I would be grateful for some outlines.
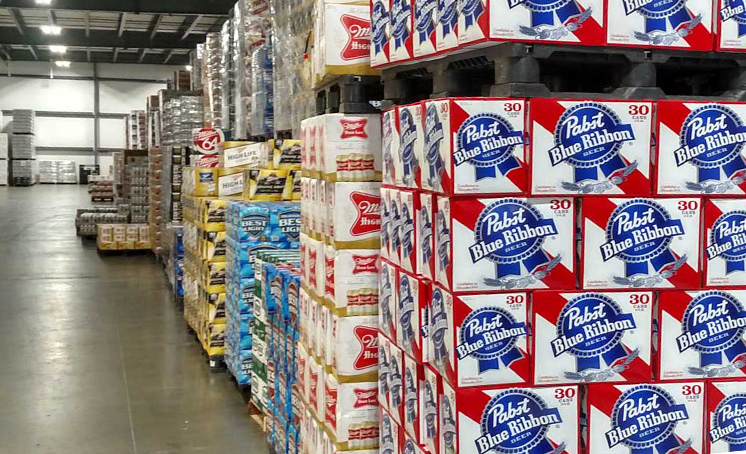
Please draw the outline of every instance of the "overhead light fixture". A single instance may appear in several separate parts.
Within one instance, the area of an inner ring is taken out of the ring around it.
[[[67,46],[61,45],[50,45],[49,47],[51,52],[53,53],[60,54],[65,54],[67,50]]]
[[[40,27],[43,33],[49,35],[60,35],[62,30],[62,27],[55,25],[43,25]]]
[[[192,71],[193,67],[192,65],[186,65],[185,68],[188,71]]]
[[[38,5],[51,5],[52,1],[53,0],[35,0],[35,3]]]
[[[71,66],[71,62],[69,61],[55,61],[55,65],[58,67],[64,68],[68,68]]]

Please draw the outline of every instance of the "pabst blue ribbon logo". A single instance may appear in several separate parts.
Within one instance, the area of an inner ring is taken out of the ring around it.
[[[390,367],[390,371],[389,375],[390,379],[389,388],[391,392],[392,406],[395,407],[399,407],[402,403],[402,379],[400,366],[396,356],[392,355],[389,361]]]
[[[380,442],[381,454],[393,454],[397,447],[398,440],[394,440],[394,437],[392,431],[392,422],[390,418],[387,414],[383,414],[381,421]]]
[[[241,216],[240,224],[241,230],[251,237],[257,237],[265,231],[269,221],[269,216],[263,213],[253,213],[245,215]]]
[[[415,0],[415,27],[417,31],[419,42],[424,42],[431,39],[435,31],[434,15],[437,4],[436,0]]]
[[[460,14],[464,17],[466,29],[476,24],[479,18],[484,11],[484,6],[481,0],[465,0],[460,2]]]
[[[582,25],[592,14],[592,7],[583,11],[575,0],[506,0],[510,9],[522,5],[530,11],[531,17],[531,26],[520,25],[519,29],[522,34],[543,40],[558,40],[578,30]],[[555,15],[557,20],[557,25],[555,25]]]
[[[439,260],[438,261],[439,270],[444,271],[450,263],[450,231],[446,217],[443,212],[438,212],[437,217],[437,243]]]
[[[685,120],[680,133],[680,147],[674,151],[674,160],[679,167],[689,162],[698,168],[698,181],[686,184],[689,189],[710,193],[717,192],[724,192],[730,188],[729,181],[725,181],[723,187],[719,187],[721,180],[731,180],[736,184],[742,183],[746,172],[746,163],[741,153],[746,142],[746,127],[739,116],[726,105],[708,104],[692,111]],[[711,180],[715,180],[715,184],[704,183]]]
[[[730,293],[719,291],[710,291],[699,295],[690,302],[685,311],[682,321],[682,334],[676,338],[677,344],[680,352],[684,352],[690,349],[697,351],[700,355],[700,367],[690,368],[689,372],[708,377],[727,376],[746,365],[746,344],[743,338],[746,328],[746,312],[741,302]]]
[[[380,297],[383,323],[385,329],[390,329],[393,323],[393,318],[390,307],[392,295],[392,289],[389,275],[390,271],[388,265],[384,264],[383,263],[381,271],[381,277],[380,286],[381,284]]]
[[[403,203],[401,209],[400,221],[401,229],[400,234],[402,250],[402,260],[410,255],[413,251],[415,239],[414,236],[414,220],[410,212],[408,204]]]
[[[442,28],[443,38],[447,38],[451,33],[455,33],[455,28],[458,21],[457,11],[458,5],[457,0],[438,0],[438,5],[439,21]]]
[[[538,279],[545,277],[550,265],[550,258],[542,247],[546,237],[558,234],[554,219],[546,219],[535,207],[522,200],[509,198],[504,198],[494,203],[484,209],[477,220],[474,230],[475,243],[468,248],[473,264],[485,259],[495,263],[496,279],[485,279],[485,284],[498,287],[506,287],[509,283],[503,279],[507,276],[521,276],[525,274],[522,268],[532,276],[536,270]],[[539,276],[539,268],[544,266],[548,269]],[[556,264],[560,260],[560,256],[553,258],[551,264]]]
[[[437,112],[437,108],[435,104],[429,104],[426,111],[425,132],[425,157],[429,170],[429,176],[428,183],[431,188],[435,189],[439,188],[441,183],[443,174],[445,170],[443,160],[440,154],[440,145],[444,138],[443,126]]]
[[[738,37],[746,36],[746,9],[743,0],[723,0],[720,11],[720,15],[723,22],[730,20],[732,20],[736,22],[738,26]]]
[[[496,178],[498,170],[502,175],[506,175],[513,169],[520,168],[521,164],[513,154],[515,148],[524,144],[523,132],[514,130],[511,124],[501,116],[489,113],[483,113],[471,116],[462,124],[457,133],[457,149],[453,154],[454,163],[457,167],[467,163],[475,167],[475,177],[477,181],[486,178]],[[480,5],[482,0],[474,0]]]
[[[712,260],[717,257],[722,257],[726,265],[726,273],[746,270],[746,211],[735,210],[723,214],[715,221],[710,232],[709,239],[709,243],[706,250],[708,260]]]
[[[431,258],[433,253],[432,246],[433,228],[431,218],[431,214],[424,205],[420,212],[419,226],[420,226],[420,246],[422,257],[422,261],[427,264]]]
[[[417,131],[415,121],[408,107],[400,110],[400,148],[403,170],[402,178],[405,185],[413,185],[415,172],[419,165],[415,153],[415,143],[417,139]]]
[[[411,7],[408,2],[401,0],[394,0],[392,3],[391,13],[392,21],[392,35],[394,39],[394,49],[400,49],[405,43],[410,34],[409,25],[411,14]]]
[[[564,443],[556,448],[547,438],[547,433],[550,425],[559,424],[563,422],[558,408],[550,408],[541,396],[528,389],[510,389],[496,394],[489,402],[483,411],[480,423],[481,427],[481,435],[475,441],[478,454],[484,454],[491,452],[502,454],[515,454],[519,453],[542,454],[564,451]]]
[[[616,257],[625,263],[625,278],[615,277],[615,281],[622,285],[632,285],[630,277],[638,275],[648,275],[651,267],[658,272],[661,278],[669,278],[686,260],[686,255],[677,260],[669,248],[674,237],[685,235],[681,219],[673,219],[666,209],[654,200],[646,199],[633,199],[621,204],[612,212],[606,227],[606,242],[599,247],[604,262]]]
[[[689,419],[688,411],[684,404],[677,404],[672,396],[662,388],[652,385],[638,385],[624,392],[614,405],[611,417],[611,429],[605,435],[607,443],[609,448],[622,444],[630,448],[633,453],[646,454],[667,453],[674,449],[682,448],[691,445],[691,440],[681,443],[673,431],[679,421],[685,421]],[[679,449],[680,453],[687,449]]]
[[[616,176],[620,176],[626,171],[632,172],[628,168],[636,169],[636,163],[628,166],[619,153],[624,142],[636,140],[631,125],[622,123],[618,115],[606,105],[593,102],[579,103],[568,109],[560,118],[554,133],[554,147],[549,150],[549,158],[553,167],[565,162],[574,167],[574,183],[562,183],[567,189],[582,191],[583,187],[576,184],[590,180],[594,182],[601,179],[599,173],[610,182]],[[607,188],[594,186],[594,190],[588,192],[604,192],[597,189],[608,190],[611,185]]]
[[[448,395],[443,395],[441,399],[440,428],[443,441],[445,445],[446,452],[452,453],[456,453],[456,434],[457,436],[455,417],[451,400]]]
[[[720,402],[716,408],[714,414],[713,426],[709,433],[710,439],[712,443],[723,441],[727,442],[729,446],[729,452],[733,452],[746,450],[746,393],[738,393],[727,397]]]
[[[391,204],[390,210],[391,226],[391,243],[394,250],[399,251],[401,247],[401,218],[398,204],[396,200],[392,199]]]
[[[431,300],[430,336],[434,351],[434,363],[438,366],[441,371],[445,371],[445,367],[448,361],[448,353],[446,343],[446,337],[449,325],[447,317],[443,292],[439,288],[435,288],[432,293]]]
[[[392,221],[390,215],[390,199],[387,197],[381,197],[381,249],[386,251],[389,247],[391,225]]]
[[[399,292],[399,327],[402,333],[404,343],[406,344],[403,346],[411,349],[411,345],[414,340],[414,329],[412,325],[412,318],[415,308],[415,304],[409,278],[406,275],[402,273],[400,277]]]
[[[416,454],[415,450],[415,446],[413,441],[409,439],[407,439],[404,446],[403,453],[401,454]]]
[[[390,371],[388,360],[384,347],[379,342],[379,354],[378,375],[379,383],[381,394],[386,395],[389,391],[389,385],[388,383]]]
[[[430,381],[426,381],[424,385],[424,397],[425,401],[424,410],[424,417],[426,429],[426,439],[433,440],[437,434],[436,426],[437,420],[437,413],[436,394]]]
[[[490,370],[499,370],[501,364],[507,367],[523,357],[523,353],[516,347],[519,338],[527,335],[527,330],[525,322],[519,322],[507,311],[498,307],[486,307],[475,310],[468,315],[462,324],[459,334],[459,342],[455,349],[459,361],[471,356],[477,360],[480,374]]]
[[[278,226],[285,236],[291,241],[298,241],[299,239],[301,227],[301,213],[299,209],[292,209],[279,213],[278,218]]]
[[[619,305],[607,296],[595,293],[589,293],[574,298],[565,305],[560,314],[557,323],[557,337],[550,342],[555,358],[566,352],[576,357],[578,373],[567,373],[565,378],[584,381],[600,381],[607,380],[623,370],[640,352],[628,352],[621,342],[625,331],[637,329],[633,314],[623,313]],[[602,371],[601,366],[602,360],[608,368]]]
[[[415,383],[415,378],[413,376],[410,368],[405,368],[404,386],[405,400],[405,422],[412,425],[416,419],[416,413],[419,400],[418,392]]]
[[[387,8],[381,0],[374,2],[371,15],[371,38],[374,48],[374,53],[378,54],[382,52],[388,40],[386,29],[389,25],[390,21],[389,14]]]

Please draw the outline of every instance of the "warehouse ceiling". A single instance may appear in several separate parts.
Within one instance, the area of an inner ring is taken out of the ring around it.
[[[39,61],[64,60],[75,62],[133,63],[184,65],[188,63],[188,51],[205,41],[205,34],[220,30],[236,0],[51,0],[47,6],[43,0],[0,0],[0,58],[15,61]],[[49,48],[56,45],[67,46],[66,53],[62,55],[54,54]],[[49,26],[62,28],[58,36],[45,33]]]

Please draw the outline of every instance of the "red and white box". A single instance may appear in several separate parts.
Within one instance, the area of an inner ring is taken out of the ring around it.
[[[327,303],[338,315],[345,316],[374,315],[378,312],[378,295],[379,288],[378,284],[380,256],[377,250],[349,250],[337,250],[330,246],[325,247],[325,298]]]
[[[404,359],[403,391],[404,395],[403,412],[403,426],[406,432],[420,445],[422,441],[421,435],[421,403],[424,386],[425,377],[424,372],[424,366],[405,354]]]
[[[521,2],[517,0],[506,2],[495,0],[467,0],[459,3],[460,16],[458,26],[459,44],[463,45],[488,40],[518,40],[534,42],[560,42],[569,44],[602,45],[605,40],[603,0],[578,0],[558,2]]]
[[[712,454],[721,454],[746,450],[746,390],[743,381],[727,380],[723,381],[711,381],[706,384],[707,414],[707,453]]]
[[[416,440],[415,438],[405,431],[403,436],[401,439],[400,453],[404,454],[428,454]]]
[[[385,110],[381,115],[382,129],[382,180],[385,185],[397,185],[397,178],[402,178],[396,174],[396,170],[398,166],[399,152],[398,150],[399,146],[397,123],[396,109]]]
[[[575,204],[572,198],[534,198],[452,199],[438,196],[438,210],[436,218],[436,248],[435,269],[437,282],[452,293],[471,292],[491,292],[511,290],[551,288],[556,289],[576,289],[576,278],[574,273],[575,253]]]
[[[334,444],[341,450],[349,450],[361,447],[372,449],[378,447],[379,438],[378,403],[377,396],[378,390],[376,382],[364,383],[338,383],[333,375],[327,374],[325,380],[325,425],[328,433],[332,435]]]
[[[318,120],[322,131],[319,134],[321,142],[316,148],[320,156],[321,170],[323,178],[330,182],[341,181],[380,181],[382,173],[382,152],[381,148],[382,140],[380,114],[345,114],[335,113],[320,116]]]
[[[438,398],[443,392],[442,378],[429,364],[424,366],[425,380],[423,384],[423,394],[421,400],[421,407],[420,416],[421,426],[420,430],[422,445],[431,453],[436,454],[440,453],[439,446],[439,413]]]
[[[381,206],[380,183],[369,182],[365,183],[346,182],[327,185],[327,205],[329,209],[330,216],[328,217],[329,243],[337,249],[380,249],[381,215]]]
[[[704,406],[705,399],[704,382],[680,382],[661,384],[591,384],[587,386],[586,398],[587,438],[586,450],[588,454],[606,453],[611,454],[628,454],[632,452],[656,452],[661,453],[678,452],[694,454],[703,454]]]
[[[660,380],[671,380],[717,378],[746,378],[746,311],[743,306],[746,302],[746,290],[711,290],[707,291],[668,291],[659,293],[658,314],[659,338],[656,347],[657,366],[656,377]]]
[[[519,195],[527,193],[527,180],[525,119],[526,101],[521,99],[475,98],[449,98],[425,102],[425,123],[421,181],[421,188],[448,195]]]
[[[721,194],[728,195],[746,195],[746,153],[743,148],[746,141],[746,104],[722,102],[714,103],[674,101],[659,101],[657,109],[658,137],[656,181],[654,188],[657,195]]]
[[[398,262],[398,257],[392,258],[391,246],[392,232],[391,203],[391,193],[392,189],[387,187],[383,187],[380,189],[381,197],[381,252],[381,257],[388,260]]]
[[[390,363],[389,365],[390,349],[390,342],[386,336],[379,332],[378,340],[379,344],[378,381],[378,401],[380,406],[388,411],[391,409],[391,397],[389,385]]]
[[[713,50],[715,37],[713,26],[713,0],[679,0],[667,2],[657,2],[653,0],[638,0],[634,1],[605,1],[607,22],[607,44],[631,47],[658,48],[673,48],[706,51]]]
[[[404,395],[403,383],[404,371],[404,352],[391,341],[389,344],[389,378],[388,389],[390,394],[389,405],[389,411],[398,425],[403,425]]]
[[[458,47],[458,14],[459,4],[458,0],[438,0],[438,20],[436,24],[436,49],[438,53],[449,51]]]
[[[720,0],[716,2],[718,9],[714,18],[717,31],[716,46],[716,50],[725,51],[746,51],[746,11],[741,3],[731,0]]]
[[[493,295],[471,295],[455,296],[433,285],[428,342],[432,355],[429,362],[456,388],[526,384],[531,382],[530,372],[531,364],[528,345],[528,295],[524,293],[508,293]]]
[[[609,292],[601,293],[577,291],[573,292],[538,291],[533,294],[532,307],[533,346],[532,353],[534,385],[548,385],[602,382],[644,383],[652,379],[653,292]]]
[[[419,197],[419,211],[416,218],[417,222],[417,248],[416,246],[417,261],[416,274],[424,277],[430,280],[434,280],[434,258],[435,254],[434,247],[434,210],[436,207],[436,199],[434,195],[420,192],[416,195]]]
[[[416,59],[437,53],[436,26],[439,20],[438,9],[438,0],[413,0],[414,20],[413,54]]]
[[[419,246],[418,233],[419,219],[417,215],[420,211],[420,194],[409,190],[398,190],[399,200],[399,236],[400,240],[399,257],[400,266],[406,271],[413,274],[417,272],[418,257],[421,253]]]
[[[429,300],[429,287],[426,281],[420,279],[400,269],[398,274],[397,299],[398,304],[397,313],[396,341],[398,346],[421,363],[428,361],[427,349],[425,344],[426,338],[423,334],[427,325],[427,307]]]
[[[387,196],[388,209],[389,229],[390,233],[388,242],[389,246],[389,253],[388,257],[391,262],[397,265],[401,264],[401,233],[402,229],[401,220],[401,207],[400,190],[392,188],[387,188]]]
[[[380,330],[392,341],[397,340],[398,312],[398,301],[397,297],[398,293],[399,273],[397,267],[386,261],[381,261],[381,272],[379,280],[379,309],[378,313]]]
[[[469,389],[455,390],[445,383],[440,400],[440,453],[481,454],[492,452],[529,452],[578,454],[580,450],[580,397],[577,386],[536,388],[518,387],[503,389]]]
[[[332,366],[332,370],[336,375],[340,383],[354,382],[358,383],[365,382],[375,382],[377,377],[378,349],[378,321],[376,316],[338,317],[332,314],[332,326],[324,330],[330,334],[330,343],[326,348],[327,356],[331,356],[331,362],[327,361],[326,364]]]
[[[746,285],[746,200],[740,199],[704,199],[704,236],[703,240],[704,286],[709,287],[725,287]]]
[[[398,166],[396,170],[396,182],[398,186],[414,189],[420,187],[421,171],[421,164],[424,146],[424,136],[422,116],[423,102],[396,107],[396,141],[398,138],[398,156],[394,162]]]
[[[391,29],[390,2],[387,0],[371,0],[370,4],[371,26],[370,39],[371,43],[370,48],[370,53],[371,67],[378,67],[383,66],[389,63],[389,51],[391,35]]]
[[[587,290],[632,288],[636,289],[665,288],[694,289],[700,287],[699,256],[701,229],[701,200],[694,198],[672,198],[662,199],[640,198],[614,198],[599,197],[584,199],[581,220],[583,239],[581,260],[582,268],[582,288]]]
[[[539,99],[531,99],[529,113],[531,133],[530,148],[530,194],[537,196],[568,195],[591,195],[608,194],[634,196],[649,196],[652,190],[650,157],[652,144],[653,120],[653,102]]]
[[[379,448],[380,452],[384,452],[392,454],[402,454],[400,449],[401,441],[404,436],[403,432],[396,421],[389,412],[381,408],[379,413],[380,425],[379,437],[380,435]]]
[[[391,28],[391,33],[389,47],[389,59],[390,63],[408,61],[413,58],[413,22],[412,5],[409,0],[391,0],[390,18]]]

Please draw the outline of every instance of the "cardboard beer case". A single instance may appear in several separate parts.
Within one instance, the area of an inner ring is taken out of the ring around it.
[[[412,0],[414,19],[413,30],[414,34],[413,39],[413,54],[414,58],[420,58],[432,55],[437,53],[436,25],[439,21],[438,4],[438,0]]]
[[[626,292],[537,291],[533,295],[531,314],[533,332],[532,341],[533,382],[537,385],[578,384],[606,382],[644,383],[652,380],[653,293],[644,291]]]
[[[746,200],[736,199],[704,199],[703,259],[704,267],[704,287],[729,287],[746,285]]]
[[[530,122],[530,194],[536,196],[569,195],[586,196],[604,194],[636,196],[649,196],[651,192],[651,155],[654,109],[652,102],[540,99],[530,100],[529,118]]]
[[[746,142],[746,104],[730,102],[708,103],[704,102],[660,101],[657,108],[657,133],[658,137],[656,179],[654,187],[654,194],[659,195],[742,195],[746,194],[746,152],[743,147]]]
[[[416,236],[417,241],[416,250],[416,257],[417,261],[416,274],[430,280],[434,280],[434,270],[435,242],[434,229],[435,211],[437,204],[435,196],[432,194],[420,192],[415,196],[419,198],[418,210],[415,218],[417,223]]]
[[[575,204],[573,198],[453,198],[438,197],[438,209],[436,218],[435,261],[436,282],[452,293],[513,291],[527,289],[576,289],[575,265]]]
[[[421,409],[422,394],[424,390],[425,372],[422,364],[405,353],[404,358],[403,393],[404,397],[403,402],[403,426],[408,436],[412,438],[416,444],[422,444],[421,423],[421,419],[423,415]]]
[[[708,454],[719,454],[746,450],[746,386],[743,381],[729,380],[710,381],[706,385],[707,412],[706,417],[706,441]]]
[[[702,51],[710,51],[714,49],[715,33],[713,27],[714,0],[676,0],[663,2],[654,0],[610,0],[605,3],[606,7],[607,27],[606,44],[612,46],[679,49]]]
[[[321,174],[327,182],[345,181],[380,181],[382,173],[381,166],[382,152],[381,147],[382,141],[381,122],[379,114],[349,114],[334,113],[321,115],[318,119],[321,132],[317,132],[320,141],[316,147],[319,158]]]
[[[398,305],[396,313],[396,344],[406,352],[420,363],[428,362],[428,350],[426,345],[428,320],[427,307],[429,300],[429,287],[428,282],[400,269],[398,275],[397,295],[396,299]]]
[[[437,0],[438,18],[436,25],[436,51],[439,53],[450,51],[458,48],[458,15],[459,13],[458,0]]]
[[[380,191],[381,195],[381,231],[380,235],[381,245],[380,254],[383,259],[390,259],[390,253],[391,243],[390,245],[392,223],[390,213],[390,188],[386,187],[382,187]]]
[[[409,0],[391,0],[390,13],[391,34],[389,45],[389,59],[390,63],[410,61],[413,57],[413,20],[412,5]]]
[[[580,394],[577,386],[536,388],[518,387],[495,389],[465,389],[457,390],[444,383],[440,401],[440,453],[483,454],[492,452],[517,453],[536,453],[547,454],[559,452],[570,454],[580,454]]]
[[[701,231],[701,200],[697,198],[669,198],[663,199],[641,198],[617,198],[597,197],[584,200],[581,214],[582,242],[582,272],[581,286],[587,290],[610,289],[623,289],[672,288],[687,289],[698,288],[700,284],[699,254]]]
[[[389,339],[379,331],[378,340],[379,357],[378,366],[378,402],[380,407],[390,411],[391,407],[391,395],[389,385],[390,365],[389,360],[391,349]]]
[[[388,253],[388,259],[396,265],[400,265],[401,259],[400,255],[401,251],[401,205],[400,190],[392,188],[382,188],[382,205],[387,207],[381,211],[387,211],[388,217],[388,229],[387,233]],[[386,198],[384,203],[384,197]]]
[[[413,274],[417,273],[418,263],[418,258],[422,252],[420,248],[420,243],[418,237],[420,219],[417,217],[420,212],[420,193],[407,190],[398,190],[399,200],[399,227],[398,231],[399,237],[399,263],[402,269]]]
[[[396,108],[383,111],[381,115],[382,156],[382,180],[383,184],[392,186],[397,184],[401,180],[401,176],[397,173],[399,156],[399,133],[397,129],[397,117]]]
[[[715,50],[722,51],[742,52],[746,50],[746,9],[740,2],[732,0],[719,0],[715,2],[716,4],[716,11],[714,19],[716,32]]]
[[[448,98],[424,102],[424,139],[423,158],[420,163],[421,169],[421,188],[446,195],[524,195],[527,190],[528,167],[526,163],[526,129],[525,124],[526,102],[522,99],[482,98]]]
[[[401,440],[404,438],[404,432],[399,425],[397,421],[387,410],[380,408],[379,413],[380,428],[379,433],[380,440],[379,443],[379,452],[390,454],[403,454],[400,449]]]
[[[325,247],[325,278],[324,282],[325,290],[324,294],[326,302],[339,316],[373,315],[378,313],[378,281],[380,256],[377,250],[337,250],[330,246]]]
[[[370,54],[371,67],[376,68],[389,64],[389,55],[391,43],[391,3],[387,0],[370,0],[370,15],[371,19]]]
[[[704,383],[695,381],[659,384],[607,384],[595,383],[587,386],[584,409],[587,428],[586,453],[591,454],[607,453],[612,454],[628,454],[642,452],[686,452],[694,454],[703,454],[704,404],[705,400]]]
[[[396,177],[396,186],[415,189],[421,187],[421,167],[423,159],[424,144],[423,103],[415,103],[396,107],[396,119],[395,140],[398,140],[398,155],[395,161],[397,179]]]
[[[326,431],[330,435],[332,443],[341,450],[350,450],[364,447],[370,449],[378,447],[378,415],[377,382],[361,383],[338,383],[333,375],[327,375],[325,379],[325,411],[324,420]]]
[[[657,323],[659,330],[656,346],[657,365],[656,376],[657,380],[675,380],[723,378],[746,378],[746,290],[705,290],[703,291],[668,291],[660,292],[658,304]]]
[[[337,249],[380,249],[381,216],[380,211],[381,200],[380,189],[380,183],[370,182],[365,183],[351,182],[327,184],[327,205],[330,215],[328,219],[328,243],[332,245]]]
[[[430,324],[428,330],[429,363],[452,385],[459,388],[527,384],[531,382],[530,372],[531,364],[528,337],[529,332],[528,305],[528,296],[526,292],[489,295],[467,295],[455,296],[434,284],[429,309]]]
[[[327,356],[331,356],[331,368],[340,383],[355,382],[372,382],[377,380],[378,347],[378,324],[376,316],[339,317],[332,315],[332,326],[327,329],[330,334],[330,343],[327,347]]]
[[[398,299],[399,272],[396,266],[382,259],[379,283],[379,307],[378,314],[380,331],[392,341],[396,341],[397,337],[398,317]]]
[[[403,386],[404,368],[404,352],[392,342],[389,342],[389,371],[388,390],[390,395],[389,406],[389,412],[398,425],[403,425],[404,400]]]
[[[421,443],[431,454],[439,454],[439,405],[438,401],[439,397],[443,392],[443,384],[442,379],[435,369],[428,364],[424,365],[424,373],[423,394],[420,400],[420,433]]]

